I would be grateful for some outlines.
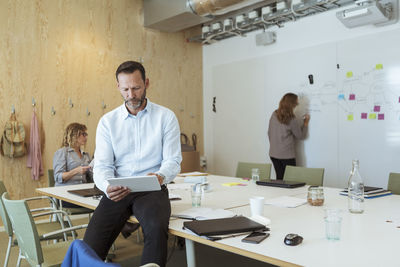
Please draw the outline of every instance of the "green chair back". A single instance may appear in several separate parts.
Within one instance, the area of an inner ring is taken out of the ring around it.
[[[5,209],[4,203],[3,202],[1,198],[0,199],[0,216],[2,220],[5,230],[5,231],[9,237],[11,237],[13,236],[13,232],[11,223],[8,215]],[[3,181],[0,180],[0,196],[7,192],[7,191],[3,182]]]
[[[40,265],[43,261],[43,254],[38,233],[35,224],[28,206],[25,200],[10,200],[7,193],[2,194],[2,199],[9,217],[14,229],[14,233],[17,239],[19,247],[22,253],[26,258],[27,261],[32,265]]]
[[[390,173],[388,183],[388,190],[389,190],[394,194],[400,195],[400,173]]]
[[[236,171],[236,177],[245,178],[251,178],[252,174],[251,173],[251,169],[256,168],[258,168],[260,173],[260,180],[266,179],[270,179],[271,168],[271,164],[265,163],[267,164],[254,163],[242,162],[238,162],[237,168]]]
[[[53,169],[48,169],[48,185],[49,187],[53,187],[55,186],[54,171]]]
[[[283,180],[286,180],[300,182],[304,182],[308,185],[321,186],[323,186],[324,170],[324,168],[311,168],[292,166],[286,166],[284,175]]]

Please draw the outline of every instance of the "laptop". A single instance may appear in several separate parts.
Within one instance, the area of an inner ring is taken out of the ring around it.
[[[287,188],[295,188],[303,186],[307,184],[303,182],[290,181],[284,180],[265,180],[261,181],[257,181],[256,184],[258,185],[269,186]]]
[[[196,234],[201,236],[205,236],[222,235],[238,233],[251,232],[256,231],[267,230],[266,226],[256,222],[246,217],[242,216],[237,216],[235,217],[218,219],[202,220],[197,220],[184,222],[184,227],[190,230]]]
[[[68,190],[67,192],[84,197],[98,196],[103,195],[103,192],[99,189],[98,189],[95,184],[94,188],[82,189],[72,190]]]

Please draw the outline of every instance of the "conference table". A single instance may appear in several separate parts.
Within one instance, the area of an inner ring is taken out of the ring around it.
[[[325,202],[323,206],[313,206],[306,204],[294,208],[272,205],[264,205],[264,216],[270,219],[270,236],[259,244],[252,244],[240,242],[243,236],[228,238],[217,241],[211,241],[182,228],[184,220],[171,217],[169,228],[170,234],[185,238],[186,245],[187,266],[196,267],[195,243],[199,243],[268,263],[280,266],[400,266],[395,250],[400,239],[400,204],[400,196],[394,195],[365,200],[365,212],[361,214],[350,214],[347,209],[347,197],[338,194],[341,189],[324,187]],[[202,202],[202,207],[230,210],[238,215],[250,216],[249,198],[253,196],[262,196],[267,200],[288,196],[306,200],[308,186],[290,189],[257,185],[250,181],[244,181],[238,178],[213,175],[208,175],[207,179],[211,189],[205,193]],[[93,184],[81,184],[77,185],[42,188],[35,189],[38,193],[77,204],[94,210],[100,200],[89,197],[85,198],[71,194],[67,190],[93,187]],[[190,184],[184,183],[183,178],[177,177],[174,184],[168,185],[170,194],[178,195],[182,200],[171,201],[172,215],[191,208]],[[328,207],[342,209],[342,224],[341,239],[337,241],[329,241],[325,237],[324,209]],[[282,243],[287,233],[295,233],[301,235],[304,239],[300,245],[291,247]]]

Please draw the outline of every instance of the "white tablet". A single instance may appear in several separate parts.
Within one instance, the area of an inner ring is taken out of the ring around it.
[[[161,187],[158,180],[156,176],[134,176],[130,177],[125,177],[111,178],[107,179],[110,185],[117,186],[125,186],[129,188],[132,192],[140,192],[153,191],[157,191],[161,190]]]

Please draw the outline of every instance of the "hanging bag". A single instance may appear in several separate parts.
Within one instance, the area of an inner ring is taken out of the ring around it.
[[[12,114],[9,121],[6,122],[3,133],[0,143],[0,151],[1,155],[6,156],[12,158],[21,157],[26,154],[25,133],[24,125],[16,120],[15,114]]]

